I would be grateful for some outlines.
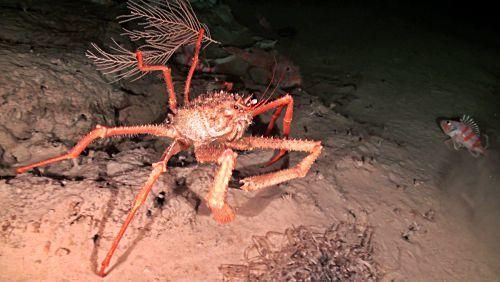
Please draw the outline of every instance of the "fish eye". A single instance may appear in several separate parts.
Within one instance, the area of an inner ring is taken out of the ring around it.
[[[239,110],[241,108],[236,104],[235,103],[234,108],[235,110]]]

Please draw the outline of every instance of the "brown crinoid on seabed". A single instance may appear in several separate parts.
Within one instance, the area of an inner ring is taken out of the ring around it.
[[[318,228],[301,226],[286,229],[284,233],[274,232],[269,232],[264,236],[253,236],[254,244],[245,250],[245,256],[246,264],[231,264],[221,265],[219,268],[226,280],[233,281],[243,280],[259,281],[379,281],[379,273],[372,257],[373,251],[371,244],[373,229],[370,227],[342,222],[334,225],[321,232]]]

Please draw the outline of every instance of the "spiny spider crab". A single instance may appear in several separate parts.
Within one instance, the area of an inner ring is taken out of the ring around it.
[[[130,15],[121,16],[123,22],[134,20],[143,20],[144,31],[124,30],[133,41],[143,40],[147,43],[141,46],[137,52],[131,52],[116,44],[112,49],[120,54],[109,54],[93,44],[96,52],[88,51],[87,56],[106,74],[115,74],[119,79],[136,75],[140,77],[150,71],[162,71],[167,88],[169,104],[172,113],[164,123],[152,125],[109,127],[99,125],[84,137],[67,153],[28,165],[16,167],[16,173],[20,174],[35,168],[63,160],[76,159],[88,145],[96,139],[122,135],[146,134],[174,139],[172,143],[165,151],[159,161],[153,164],[151,174],[138,194],[126,219],[101,265],[99,275],[103,276],[118,245],[128,226],[139,208],[145,201],[153,186],[162,173],[166,172],[168,160],[181,151],[193,146],[197,161],[201,163],[215,163],[219,165],[213,185],[205,199],[215,221],[226,224],[235,218],[235,213],[226,200],[228,185],[237,157],[235,150],[252,150],[256,148],[281,150],[267,164],[274,163],[288,151],[301,151],[310,153],[294,167],[265,174],[245,178],[241,180],[243,190],[252,191],[293,179],[305,176],[321,152],[321,143],[317,141],[297,140],[288,139],[293,111],[293,99],[289,94],[270,102],[266,98],[260,102],[250,96],[246,97],[224,91],[208,93],[191,100],[189,94],[192,77],[198,63],[199,52],[203,42],[216,42],[211,38],[206,26],[199,23],[188,1],[178,0],[159,2],[153,1],[128,2]],[[177,48],[188,44],[195,44],[194,54],[185,85],[184,106],[178,107],[170,69],[165,63]],[[266,134],[271,132],[284,107],[286,107],[283,123],[283,139],[267,137],[245,137],[244,134],[256,115],[275,109],[267,129]]]

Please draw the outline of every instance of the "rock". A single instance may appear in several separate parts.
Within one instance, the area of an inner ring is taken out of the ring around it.
[[[69,254],[70,254],[71,251],[67,248],[60,247],[62,248],[58,248],[55,252],[56,255],[59,256],[65,256]]]

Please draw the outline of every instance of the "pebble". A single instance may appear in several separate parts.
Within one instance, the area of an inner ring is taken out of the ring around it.
[[[58,256],[65,256],[69,254],[70,252],[70,250],[66,248],[58,248],[55,253]]]

